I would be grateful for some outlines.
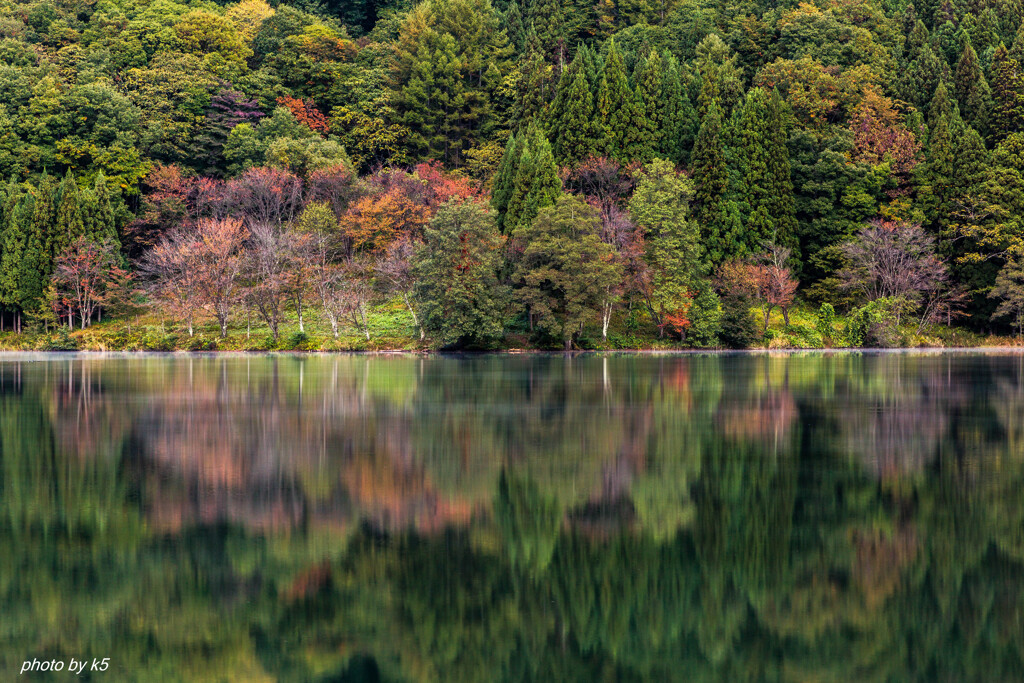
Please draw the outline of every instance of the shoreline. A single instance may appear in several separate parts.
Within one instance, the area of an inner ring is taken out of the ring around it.
[[[70,350],[0,350],[0,362],[21,357],[39,356],[49,358],[80,356],[105,357],[212,357],[275,356],[408,356],[431,357],[542,356],[692,356],[834,354],[918,354],[923,355],[969,353],[991,354],[995,353],[1024,354],[1023,345],[935,347],[928,346],[891,348],[880,347],[782,348],[714,349],[587,349],[570,351],[537,349],[458,350],[412,349],[338,350],[292,350],[282,349],[260,350],[111,350],[82,349]]]

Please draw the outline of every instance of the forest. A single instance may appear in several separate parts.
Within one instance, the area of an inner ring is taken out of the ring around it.
[[[1024,7],[1015,0],[836,0],[720,3],[707,0],[300,0],[296,2],[132,0],[0,1],[0,323],[4,348],[614,348],[961,345],[1020,336],[1024,321]]]

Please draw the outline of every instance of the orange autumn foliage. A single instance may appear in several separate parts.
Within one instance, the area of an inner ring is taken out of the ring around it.
[[[315,132],[321,135],[326,135],[329,131],[329,125],[327,117],[320,111],[315,106],[312,102],[288,96],[284,96],[277,98],[277,104],[290,110],[297,121],[308,127]]]
[[[393,187],[381,194],[364,197],[354,202],[339,223],[343,232],[351,241],[352,249],[370,251],[376,253],[384,253],[398,239],[408,237],[418,237],[429,218],[429,211],[426,207],[413,201],[397,187]]]

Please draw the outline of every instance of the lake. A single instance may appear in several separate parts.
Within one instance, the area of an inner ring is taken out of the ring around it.
[[[17,673],[27,661],[109,660],[109,670],[77,678],[98,681],[1024,681],[1024,355],[1010,352],[782,353],[778,354],[383,356],[339,355],[1,355],[0,363],[0,680],[64,680],[68,673]]]

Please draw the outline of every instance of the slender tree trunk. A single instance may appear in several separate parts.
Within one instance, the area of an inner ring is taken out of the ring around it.
[[[304,329],[303,310],[301,299],[296,299],[296,307],[298,319],[300,333],[304,333]]]
[[[602,337],[603,341],[607,341],[607,336],[612,310],[612,304],[610,300],[604,302],[602,317]]]
[[[362,322],[362,324],[366,340],[369,341],[370,339],[370,334],[368,328],[366,309],[366,306],[364,302],[360,302],[359,306],[359,310]]]
[[[414,324],[419,330],[420,334],[420,341],[424,340],[425,336],[425,330],[419,322],[418,318],[409,298],[407,293],[403,291],[402,295],[403,299],[413,318]]]

